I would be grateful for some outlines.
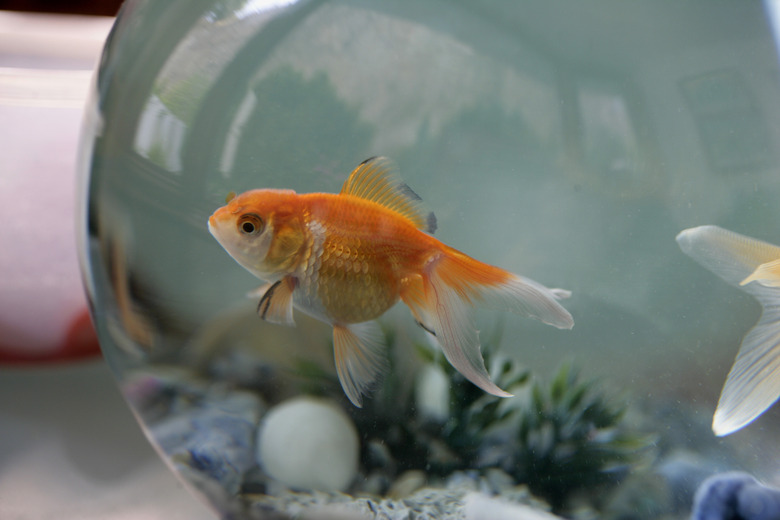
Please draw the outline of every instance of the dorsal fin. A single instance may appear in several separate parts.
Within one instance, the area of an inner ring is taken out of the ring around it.
[[[436,228],[436,219],[433,213],[426,211],[420,197],[401,179],[393,162],[385,157],[378,156],[370,158],[364,161],[354,169],[342,187],[340,194],[346,194],[372,201],[394,211],[413,222],[416,227],[432,234]]]

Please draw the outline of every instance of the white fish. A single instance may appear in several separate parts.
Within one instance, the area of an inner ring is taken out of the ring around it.
[[[723,436],[734,432],[749,424],[770,407],[780,396],[780,247],[714,226],[710,225],[686,229],[675,238],[683,252],[729,283],[740,288],[757,299],[763,308],[761,318],[743,339],[740,349],[723,388],[713,420],[712,428],[716,435]]]

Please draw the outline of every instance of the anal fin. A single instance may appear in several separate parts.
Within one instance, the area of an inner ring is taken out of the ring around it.
[[[382,373],[386,370],[387,362],[384,352],[384,338],[380,328],[376,322],[371,321],[347,326],[335,325],[333,331],[335,364],[342,387],[346,395],[355,406],[362,407],[363,395],[367,394]]]
[[[267,284],[250,293],[251,296],[261,295],[257,308],[257,312],[261,319],[273,323],[292,326],[295,325],[293,317],[293,292],[297,283],[294,278],[288,276],[276,282]]]

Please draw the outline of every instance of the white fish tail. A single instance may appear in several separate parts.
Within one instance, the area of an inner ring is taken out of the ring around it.
[[[682,231],[677,237],[677,242],[685,253],[729,283],[738,287],[755,297],[762,306],[762,315],[758,322],[744,337],[735,361],[724,385],[713,420],[713,430],[717,436],[729,435],[755,420],[780,397],[780,291],[772,280],[766,278],[764,265],[780,259],[780,247],[713,226],[702,226]]]
[[[429,262],[419,280],[405,289],[401,296],[416,318],[425,329],[434,334],[448,361],[466,378],[485,391],[496,396],[507,397],[512,396],[493,383],[485,366],[473,314],[473,306],[478,305],[512,311],[522,315],[529,316],[560,328],[570,328],[574,325],[571,315],[556,301],[560,298],[569,297],[570,292],[559,289],[550,289],[534,281],[479,262],[456,252],[443,254]]]

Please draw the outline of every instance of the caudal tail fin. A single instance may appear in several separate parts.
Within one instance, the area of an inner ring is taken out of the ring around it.
[[[713,226],[701,226],[682,231],[676,239],[683,252],[731,284],[739,287],[756,298],[763,307],[761,318],[745,337],[723,388],[713,420],[713,431],[720,436],[732,433],[752,422],[780,397],[780,289],[780,247]]]
[[[512,311],[560,328],[571,329],[574,323],[570,314],[556,300],[570,296],[570,292],[560,289],[550,289],[534,281],[477,261],[454,250],[449,250],[428,262],[420,277],[406,287],[401,296],[421,325],[435,336],[449,362],[470,381],[487,392],[500,397],[512,396],[492,382],[484,364],[473,316],[473,306],[477,305],[496,309]]]

